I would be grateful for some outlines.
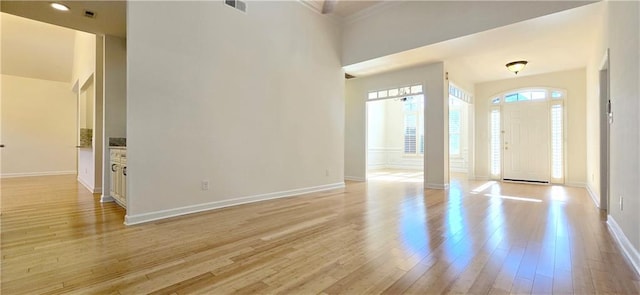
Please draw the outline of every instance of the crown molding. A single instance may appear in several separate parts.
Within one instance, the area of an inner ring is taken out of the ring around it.
[[[397,6],[403,3],[403,1],[383,1],[383,2],[372,6],[357,12],[347,17],[343,18],[343,24],[348,24],[356,22],[369,17],[389,8]]]

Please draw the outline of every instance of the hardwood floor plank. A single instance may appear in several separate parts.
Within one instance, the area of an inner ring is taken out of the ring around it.
[[[591,294],[600,293],[639,294],[640,279],[629,266],[608,229],[605,220],[584,189],[576,188],[453,179],[449,190],[422,189],[420,174],[388,171],[366,182],[348,182],[344,189],[241,205],[128,227],[123,225],[124,210],[114,203],[99,203],[99,195],[90,194],[71,176],[59,176],[1,179],[0,238],[1,261],[0,292],[4,294],[291,294],[508,294]]]

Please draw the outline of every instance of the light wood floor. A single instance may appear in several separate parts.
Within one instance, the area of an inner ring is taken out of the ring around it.
[[[101,204],[76,183],[73,176],[54,176],[40,178],[2,179],[1,252],[1,294],[71,293],[90,294],[175,294],[198,293],[216,294],[233,293],[337,294],[538,293],[604,293],[639,294],[639,278],[626,263],[616,246],[599,212],[583,189],[569,187],[454,181],[448,191],[423,190],[420,182],[371,181],[367,183],[349,182],[346,189],[251,204],[136,226],[122,226],[124,210],[114,204]]]

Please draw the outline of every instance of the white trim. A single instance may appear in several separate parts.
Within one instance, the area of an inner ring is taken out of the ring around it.
[[[93,191],[93,187],[92,189],[91,186],[86,183],[82,178],[78,176],[77,179],[78,182],[88,190],[91,192]]]
[[[353,181],[364,182],[367,180],[363,177],[349,176],[344,176],[344,180]]]
[[[401,147],[397,148],[379,147],[377,147],[372,148],[368,148],[368,151],[371,152],[378,152],[391,151],[395,151],[402,152],[403,148]]]
[[[592,188],[588,183],[576,182],[569,182],[564,184],[564,186],[575,187],[584,188],[587,192],[597,208],[600,208],[600,205],[599,198]]]
[[[607,223],[618,245],[622,250],[625,256],[629,261],[632,265],[637,274],[640,274],[640,254],[637,249],[635,249],[613,217],[608,214]]]
[[[345,188],[345,183],[343,182],[323,185],[278,192],[242,197],[229,200],[225,200],[199,204],[164,210],[134,215],[126,214],[124,225],[132,225],[189,214],[221,208],[275,199],[293,196],[298,196],[310,193]]]
[[[314,6],[310,3],[310,0],[297,0],[296,2],[302,4],[305,8],[309,9],[317,14],[328,18],[333,22],[337,24],[341,24],[344,20],[339,16],[333,13],[331,13],[323,14],[321,10],[323,8]]]
[[[77,177],[77,181],[89,191],[94,194],[98,193],[102,193],[102,188],[100,187],[96,187],[92,188],[86,181],[79,177]]]
[[[609,58],[610,50],[611,49],[607,48],[601,60],[600,66],[600,70],[602,70],[607,69],[608,71],[609,65]]]
[[[46,176],[63,175],[70,175],[77,174],[77,171],[47,171],[45,172],[40,172],[18,173],[10,173],[2,174],[1,173],[0,178],[9,178],[28,177]]]
[[[566,182],[565,181],[564,186],[574,187],[585,188],[586,190],[586,183],[580,182]],[[561,183],[550,183],[553,184],[563,184]]]
[[[115,200],[116,199],[110,196],[111,195],[106,195],[102,194],[101,197],[100,202],[103,203],[114,202]]]
[[[406,170],[417,171],[423,171],[423,166],[421,165],[413,165],[406,163],[408,164],[393,164],[383,165],[383,168],[390,169]]]
[[[597,208],[600,208],[600,199],[599,197],[594,191],[590,184],[587,183],[585,187],[589,195],[593,201]]]
[[[470,178],[470,179],[478,181],[488,181],[492,180],[501,181],[498,179],[494,179],[488,176],[480,176],[476,175],[472,178]]]
[[[425,186],[425,188],[430,189],[434,189],[445,190],[449,188],[449,184],[431,183],[426,183]]]
[[[368,17],[375,14],[380,11],[393,7],[402,3],[402,1],[382,1],[381,3],[368,7],[344,18],[343,20],[343,24],[349,24],[360,20]]]

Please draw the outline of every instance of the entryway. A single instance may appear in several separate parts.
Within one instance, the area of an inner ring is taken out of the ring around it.
[[[564,122],[563,101],[566,92],[556,89],[522,89],[508,92],[493,99],[490,113],[491,127],[490,137],[491,145],[491,170],[492,178],[502,180],[535,183],[564,183]]]
[[[424,130],[424,102],[423,86],[419,84],[414,84],[369,92],[367,106],[367,179],[373,178],[394,181],[403,181],[408,180],[423,182],[425,141]]]

